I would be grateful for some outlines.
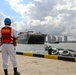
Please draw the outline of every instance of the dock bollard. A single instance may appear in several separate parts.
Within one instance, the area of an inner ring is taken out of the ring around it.
[[[47,50],[49,55],[51,55],[53,50],[51,46],[47,46],[46,45],[45,50]]]
[[[52,54],[52,50],[53,51],[51,47],[49,50],[48,48],[48,54]]]

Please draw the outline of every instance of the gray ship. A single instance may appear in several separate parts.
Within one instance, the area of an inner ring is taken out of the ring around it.
[[[42,34],[41,32],[37,33],[33,31],[28,31],[26,32],[21,32],[19,33],[19,37],[17,42],[21,44],[44,44],[46,39],[47,34],[46,36],[46,34]]]

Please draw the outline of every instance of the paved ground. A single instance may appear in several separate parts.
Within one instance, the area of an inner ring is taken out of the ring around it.
[[[59,60],[48,59],[44,58],[33,57],[25,56],[17,55],[18,69],[18,70],[21,74],[22,75],[76,75],[76,62],[72,62]],[[8,64],[9,75],[13,75],[13,70],[12,65],[10,61],[10,58],[8,62],[9,66]],[[4,75],[2,64],[1,52],[0,55],[0,59],[1,57],[0,64],[0,75]]]

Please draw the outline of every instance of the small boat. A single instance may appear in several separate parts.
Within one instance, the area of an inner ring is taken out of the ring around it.
[[[63,56],[67,56],[76,57],[76,51],[75,51],[71,49],[67,49],[63,51],[61,55]]]
[[[56,44],[59,44],[61,42],[57,41],[52,41],[48,43]]]
[[[70,52],[68,50],[64,50],[61,55],[64,56],[70,56]]]
[[[54,48],[53,47],[52,54],[53,55],[59,55],[59,53],[58,49]]]
[[[60,55],[61,53],[64,49],[60,48],[53,48],[50,46],[45,45],[45,50],[48,51],[48,54],[56,55]]]
[[[59,48],[53,48],[50,46],[46,46],[45,49],[46,50],[48,51],[48,54],[56,55],[67,56],[76,57],[76,51],[71,49],[67,49]]]

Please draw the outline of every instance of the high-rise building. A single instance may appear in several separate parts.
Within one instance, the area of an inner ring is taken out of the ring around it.
[[[51,41],[56,41],[56,38],[53,34],[51,37]]]
[[[48,35],[48,42],[51,42],[51,37],[52,36]]]
[[[62,42],[62,37],[58,37],[58,41],[61,42]]]
[[[47,35],[46,40],[46,42],[51,42],[51,36],[49,35]]]
[[[67,42],[67,36],[64,36],[64,42]]]

